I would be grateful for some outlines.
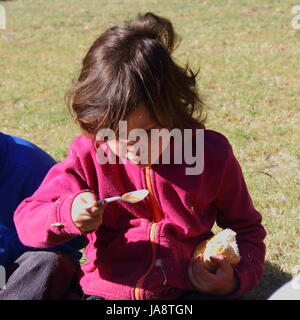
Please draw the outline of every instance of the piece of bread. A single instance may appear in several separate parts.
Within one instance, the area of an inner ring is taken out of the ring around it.
[[[193,255],[193,259],[197,259],[201,253],[203,256],[203,261],[205,266],[210,272],[214,272],[217,268],[217,264],[211,261],[210,257],[220,255],[224,256],[228,262],[232,264],[236,264],[240,262],[241,257],[240,256],[238,247],[236,241],[236,234],[233,230],[229,229],[224,229],[224,230],[208,239],[209,240],[202,241],[196,248]]]

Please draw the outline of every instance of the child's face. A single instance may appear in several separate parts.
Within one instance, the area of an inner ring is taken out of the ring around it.
[[[131,162],[140,167],[144,167],[149,166],[157,160],[152,158],[152,163],[151,160],[151,148],[159,148],[156,153],[157,155],[161,155],[162,151],[161,143],[151,146],[151,133],[150,129],[159,129],[161,128],[153,119],[150,115],[147,109],[143,104],[135,109],[132,113],[130,113],[126,119],[127,123],[127,139],[118,138],[120,139],[113,139],[107,142],[110,148],[117,156],[122,157],[119,152],[122,147],[126,149],[127,147],[127,154],[126,158]],[[147,132],[148,150],[148,157],[147,163],[141,163],[139,149],[134,151],[134,145],[137,144],[138,146],[138,139],[133,140],[129,140],[129,132],[134,129],[143,129]]]

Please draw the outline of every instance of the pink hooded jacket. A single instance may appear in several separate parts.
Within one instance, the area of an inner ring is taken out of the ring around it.
[[[192,254],[197,244],[211,235],[211,230],[215,220],[221,228],[232,228],[237,234],[237,240],[242,258],[240,263],[233,268],[239,282],[239,288],[229,297],[236,297],[249,290],[257,284],[263,272],[265,249],[263,241],[266,234],[261,222],[261,215],[254,208],[245,183],[240,166],[234,155],[230,144],[224,136],[211,130],[204,130],[204,171],[198,175],[185,175],[186,164],[155,164],[150,167],[141,168],[129,162],[125,164],[98,164],[93,141],[83,136],[76,138],[69,149],[67,158],[53,167],[35,193],[20,204],[15,213],[14,218],[19,237],[25,245],[42,248],[58,245],[82,233],[74,224],[71,217],[71,208],[73,200],[79,193],[89,190],[102,199],[138,189],[149,189],[149,196],[142,201],[134,204],[119,201],[108,204],[105,210],[101,227],[96,231],[86,235],[87,241],[85,252],[87,260],[82,266],[81,285],[85,294],[101,296],[107,299],[174,299],[187,290],[195,290],[188,277],[188,268]],[[64,226],[56,227],[50,225],[59,222]]]

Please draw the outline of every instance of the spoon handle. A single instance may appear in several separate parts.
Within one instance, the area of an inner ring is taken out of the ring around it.
[[[102,200],[100,200],[99,199],[98,204],[100,204],[104,201],[107,203],[109,203],[123,198],[119,196],[115,196],[115,197],[106,198]]]

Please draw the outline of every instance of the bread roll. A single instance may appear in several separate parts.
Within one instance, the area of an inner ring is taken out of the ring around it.
[[[238,248],[236,241],[236,233],[230,229],[224,229],[224,230],[208,239],[209,240],[202,241],[196,248],[194,252],[193,257],[195,260],[201,254],[203,254],[203,258],[204,264],[209,271],[212,272],[216,271],[217,267],[217,264],[211,261],[210,258],[212,256],[223,255],[226,259],[226,260],[232,264],[236,264],[240,262],[240,256]]]

